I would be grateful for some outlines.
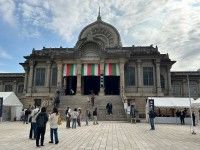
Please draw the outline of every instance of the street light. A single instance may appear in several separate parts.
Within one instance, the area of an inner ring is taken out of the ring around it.
[[[188,95],[190,104],[190,115],[191,119],[192,131],[191,133],[194,134],[196,134],[194,130],[194,127],[192,117],[192,112],[191,108],[192,110],[191,105],[191,100],[190,87],[189,79],[189,75],[187,75],[188,91]],[[190,127],[190,132],[191,130],[191,125]]]

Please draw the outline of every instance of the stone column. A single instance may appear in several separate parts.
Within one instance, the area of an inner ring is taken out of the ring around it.
[[[123,96],[124,94],[124,89],[125,85],[124,80],[124,70],[125,60],[121,59],[120,62],[120,67],[119,65],[120,73],[120,93],[121,91],[120,95]]]
[[[25,73],[24,82],[24,86],[23,93],[27,93],[27,86],[28,72],[28,67],[24,67]]]
[[[160,78],[160,60],[156,60],[156,84],[157,94],[161,93],[161,89]]]
[[[30,69],[29,73],[28,86],[28,93],[32,93],[33,83],[33,79],[34,67],[34,63],[31,59],[29,63]]]
[[[81,95],[81,62],[78,62],[77,65],[77,72],[78,70],[77,79],[77,86],[76,93],[77,95]]]
[[[142,69],[141,65],[142,63],[141,59],[137,59],[136,64],[137,62],[137,88],[138,86],[137,92],[141,92],[142,90],[142,78],[143,80],[141,73]]]
[[[46,80],[46,85],[45,83],[47,90],[48,88],[48,92],[50,92],[50,84],[51,70],[51,62],[49,61],[47,61],[47,67]]]
[[[103,88],[101,85],[101,80],[103,80],[104,83],[104,62],[104,61],[103,59],[100,63],[100,90],[99,95],[105,95],[104,90],[104,84],[103,82]]]
[[[188,85],[187,78],[188,77],[184,78],[182,82],[182,86],[181,95],[179,96],[184,97],[188,97]]]
[[[168,66],[167,68],[167,72],[168,86],[168,95],[171,96],[172,95],[172,91],[171,78],[171,71],[170,73],[171,66]]]
[[[60,90],[62,89],[62,61],[58,61],[57,64],[57,89]]]

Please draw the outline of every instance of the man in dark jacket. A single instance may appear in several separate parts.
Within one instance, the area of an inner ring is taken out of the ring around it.
[[[37,134],[36,139],[36,146],[39,147],[39,143],[40,137],[41,135],[41,146],[45,146],[43,145],[44,143],[44,137],[46,129],[46,124],[48,120],[48,116],[46,112],[46,108],[44,107],[42,107],[41,111],[36,118],[37,131],[36,134]]]
[[[150,124],[151,126],[151,130],[155,130],[154,121],[155,116],[156,118],[156,114],[154,110],[152,108],[149,113]]]

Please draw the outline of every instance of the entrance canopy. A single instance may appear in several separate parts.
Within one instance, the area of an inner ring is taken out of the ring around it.
[[[190,103],[189,98],[185,98],[173,97],[148,97],[148,101],[150,99],[154,99],[154,105],[155,107],[166,108],[188,108],[190,107]],[[192,97],[191,99],[191,103],[194,103],[194,99]],[[148,106],[148,102],[147,100],[147,104]]]

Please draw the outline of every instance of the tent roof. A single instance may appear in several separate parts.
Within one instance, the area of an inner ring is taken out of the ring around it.
[[[157,107],[173,108],[188,108],[190,107],[190,103],[189,98],[185,98],[173,97],[148,97],[148,99],[154,99],[154,106]],[[191,103],[195,102],[194,101],[193,97],[192,99],[191,97]]]
[[[193,101],[195,102],[192,103],[192,107],[200,107],[200,98],[197,99]]]
[[[23,105],[19,100],[17,96],[16,96],[14,92],[0,92],[0,97],[3,97],[3,105],[6,106],[23,106]]]

